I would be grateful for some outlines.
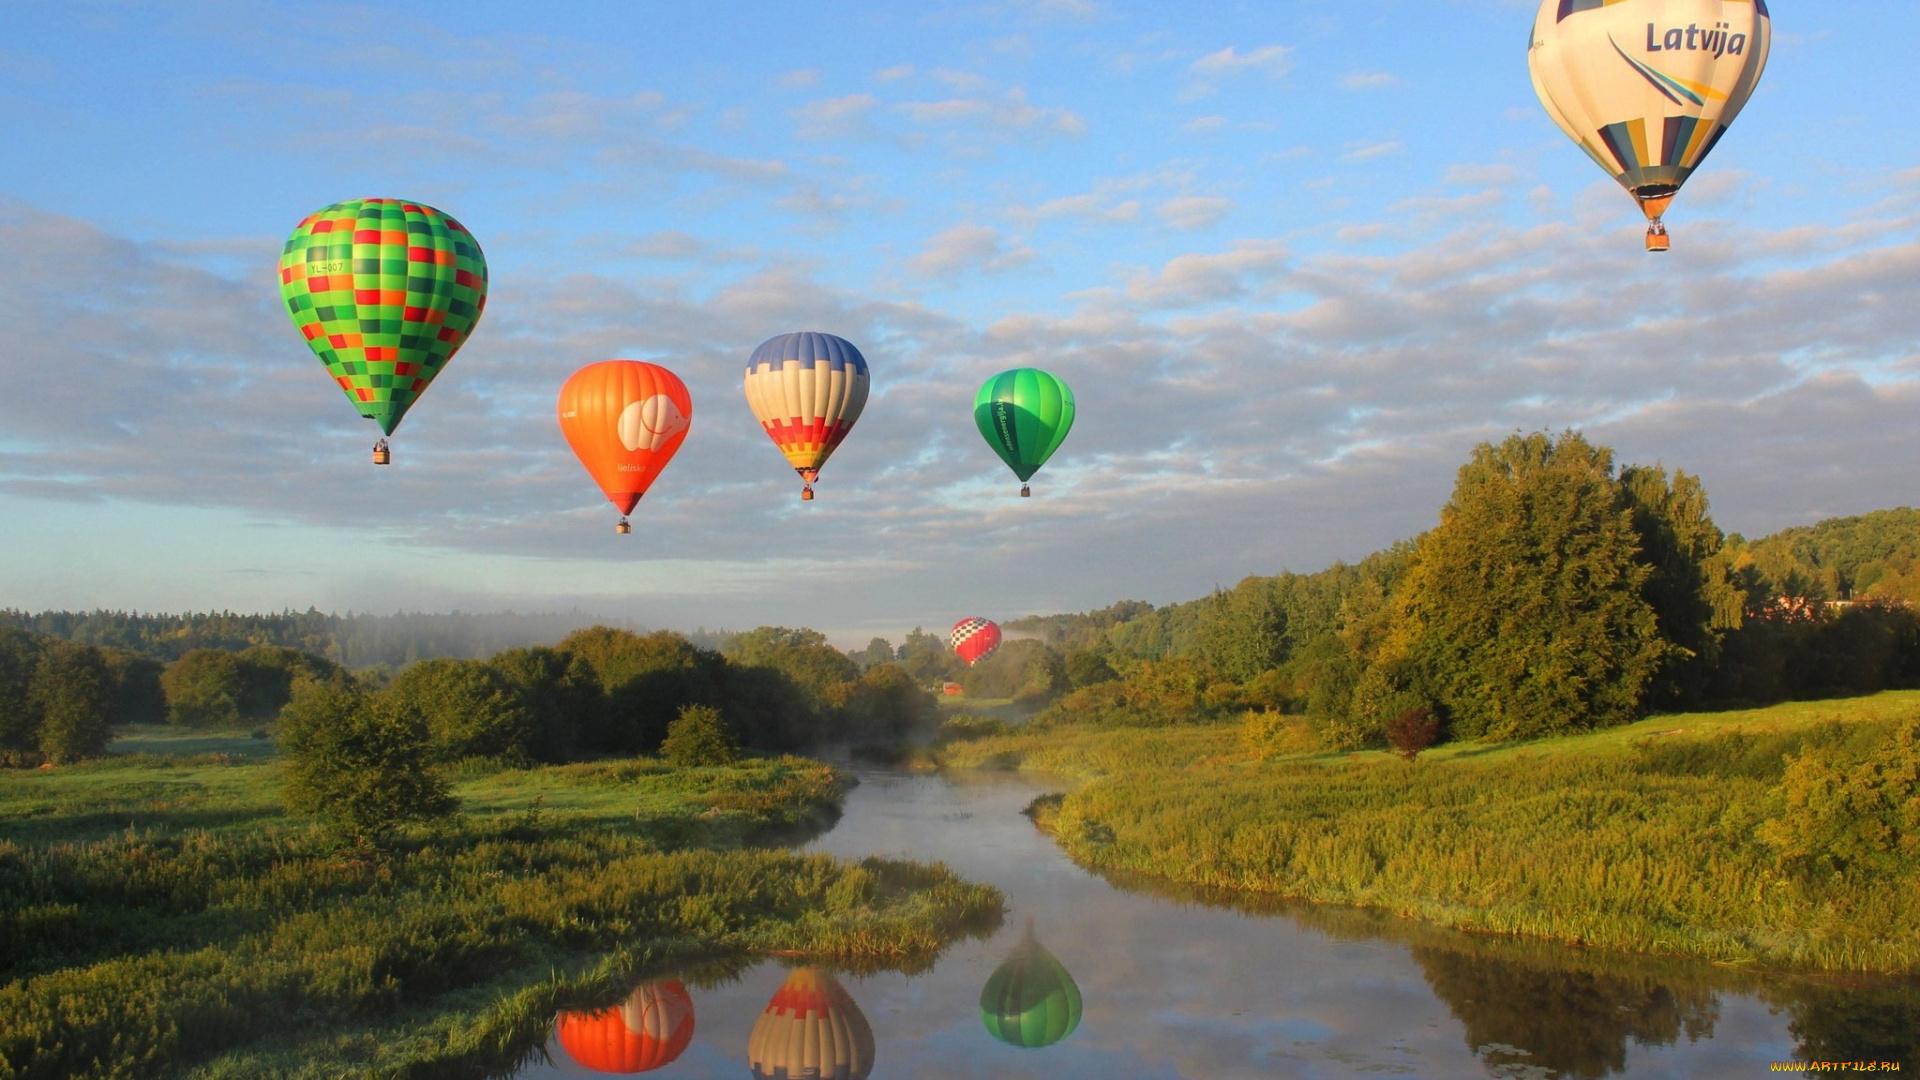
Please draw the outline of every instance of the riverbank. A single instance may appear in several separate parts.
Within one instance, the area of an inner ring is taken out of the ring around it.
[[[1097,870],[1145,874],[1187,885],[1384,909],[1398,916],[1474,931],[1779,969],[1920,973],[1920,883],[1911,871],[1798,873],[1783,858],[1779,824],[1806,810],[1788,805],[1785,757],[1811,747],[1842,762],[1865,760],[1920,712],[1920,692],[1893,692],[1860,699],[1783,705],[1761,710],[1665,716],[1591,735],[1511,745],[1465,744],[1436,749],[1409,763],[1385,754],[1271,753],[1272,740],[1248,740],[1240,725],[1149,730],[1061,728],[953,743],[940,752],[945,768],[1018,768],[1076,776],[1087,783],[1034,806],[1035,819],[1078,863]]]
[[[0,1030],[0,1078],[178,1075],[217,1077],[477,1074],[506,1066],[558,1004],[601,996],[666,961],[780,952],[852,965],[925,963],[951,940],[998,926],[1002,897],[941,867],[870,858],[854,862],[754,846],[789,842],[832,824],[847,781],[831,768],[798,758],[761,759],[726,768],[676,769],[645,760],[467,774],[455,784],[463,812],[449,821],[400,833],[383,851],[357,851],[279,810],[278,763],[243,738],[184,757],[150,753],[0,778]]]

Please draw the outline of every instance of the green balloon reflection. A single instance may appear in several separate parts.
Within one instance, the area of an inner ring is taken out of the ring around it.
[[[1004,1043],[1021,1048],[1039,1048],[1060,1042],[1078,1026],[1083,1008],[1079,989],[1063,965],[1036,940],[1030,919],[1023,940],[991,976],[982,992],[980,1002],[981,1019],[988,1032]]]

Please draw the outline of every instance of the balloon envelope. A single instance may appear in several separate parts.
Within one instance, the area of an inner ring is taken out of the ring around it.
[[[957,622],[950,632],[949,641],[951,649],[970,667],[996,652],[1002,638],[1000,628],[990,620],[978,617],[971,617]]]
[[[395,199],[361,199],[332,204],[306,217],[287,240],[280,263],[281,294],[294,324],[358,411],[390,435],[411,406],[469,336],[485,307],[488,283],[486,264],[479,245],[460,223],[432,206]]]
[[[815,967],[794,968],[755,1024],[749,1037],[749,1065],[758,1080],[864,1080],[872,1071],[875,1045],[872,1029],[845,989],[832,975]]]
[[[1020,368],[1003,372],[987,380],[975,397],[974,416],[981,434],[1024,484],[1060,446],[1073,425],[1076,409],[1073,393],[1062,380],[1037,368]]]
[[[629,513],[678,450],[689,431],[692,411],[690,397],[683,382],[665,367],[633,360],[613,360],[587,365],[568,378],[559,392],[557,407],[559,427],[571,448],[606,496],[623,514]]]
[[[1675,193],[1710,152],[1748,100],[1766,64],[1772,35],[1766,0],[1542,0],[1530,40],[1529,68],[1536,92],[1554,122],[1639,201],[1655,225]]]
[[[1021,943],[993,973],[981,994],[980,1009],[983,1025],[998,1040],[1017,1047],[1038,1048],[1058,1043],[1075,1029],[1081,1017],[1083,1003],[1077,986],[1061,963],[1036,940],[1030,923]]]
[[[857,348],[845,340],[831,334],[806,332],[778,335],[754,349],[746,369],[744,389],[750,409],[793,468],[809,483],[843,440],[864,409],[870,386],[868,364]]]
[[[692,998],[677,979],[660,979],[642,983],[621,1006],[593,1012],[562,1011],[556,1019],[556,1033],[566,1053],[585,1069],[604,1073],[635,1074],[657,1069],[677,1059],[690,1043],[695,1025]]]

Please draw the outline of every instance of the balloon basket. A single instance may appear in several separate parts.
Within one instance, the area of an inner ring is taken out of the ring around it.
[[[800,498],[803,501],[813,501],[815,497],[814,491],[809,485],[803,488]]]
[[[1023,484],[1020,493],[1020,497],[1025,498],[1031,497],[1031,491],[1029,486]]]
[[[616,533],[623,535],[630,534],[632,530],[630,523],[624,516],[616,525]]]
[[[384,466],[390,464],[391,457],[389,449],[383,446],[374,448],[372,455],[372,463],[378,466]]]
[[[1646,236],[1646,251],[1651,252],[1668,252],[1670,247],[1670,238],[1663,226],[1650,226]]]

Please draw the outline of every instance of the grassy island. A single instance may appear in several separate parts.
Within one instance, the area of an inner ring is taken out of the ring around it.
[[[1002,900],[993,888],[965,883],[943,867],[874,859],[854,863],[780,849],[835,819],[846,780],[828,766],[794,757],[760,758],[730,766],[675,768],[646,758],[529,769],[469,769],[453,785],[463,810],[452,818],[399,831],[377,848],[352,845],[280,809],[280,764],[263,740],[171,734],[159,727],[118,744],[141,752],[0,778],[0,1078],[474,1075],[502,1068],[541,1040],[555,1008],[620,994],[652,967],[781,951],[852,965],[924,964],[951,940],[998,925]]]

